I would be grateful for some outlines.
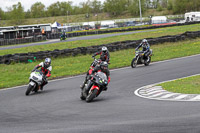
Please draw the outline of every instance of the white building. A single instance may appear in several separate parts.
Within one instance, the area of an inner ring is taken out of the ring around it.
[[[188,22],[196,21],[200,21],[200,12],[187,12],[189,13],[185,13],[185,21]]]
[[[167,17],[165,16],[154,16],[153,18],[152,16],[151,22],[152,20],[152,24],[156,24],[167,23]]]

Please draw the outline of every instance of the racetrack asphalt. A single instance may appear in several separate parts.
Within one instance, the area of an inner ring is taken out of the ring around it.
[[[183,58],[180,58],[161,62],[153,63],[148,66],[139,66],[135,68],[128,67],[114,70],[111,71],[111,81],[108,88],[108,91],[101,93],[93,102],[89,103],[80,100],[80,90],[79,85],[84,81],[84,75],[74,77],[50,82],[44,87],[44,91],[29,96],[25,96],[26,86],[0,91],[0,133],[92,133],[96,132],[111,133],[173,133],[196,133],[200,132],[200,102],[193,102],[161,101],[142,98],[134,95],[134,91],[140,87],[168,80],[179,78],[200,73],[200,55]]]
[[[66,41],[62,41],[62,42],[66,42],[80,40],[87,40],[96,39],[109,37],[123,35],[127,35],[137,33],[150,32],[155,31],[162,30],[164,29],[155,29],[153,30],[138,31],[126,32],[120,33],[104,34],[99,35],[85,36],[77,37],[69,38],[68,37]],[[61,42],[60,39],[51,39],[53,40],[49,40],[45,42],[34,43],[19,45],[6,46],[0,47],[0,50],[12,49],[19,48],[27,47],[32,46],[43,45],[48,44],[59,43]]]

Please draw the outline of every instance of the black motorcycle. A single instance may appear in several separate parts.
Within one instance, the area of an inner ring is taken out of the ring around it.
[[[96,73],[93,75],[92,75],[90,80],[88,80],[83,89],[81,93],[81,100],[86,100],[86,102],[90,102],[101,93],[104,87],[107,86],[108,82],[108,80],[106,74],[102,72],[98,72]],[[88,85],[92,86],[87,90],[88,86],[87,88]]]
[[[147,55],[142,51],[138,50],[136,51],[135,52],[135,57],[133,59],[131,63],[131,67],[134,68],[138,65],[136,64],[145,64],[143,65],[148,66],[150,63],[151,62],[152,50],[149,51],[151,52]]]

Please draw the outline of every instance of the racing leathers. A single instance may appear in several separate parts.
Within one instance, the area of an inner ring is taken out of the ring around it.
[[[110,80],[110,72],[107,68],[106,70],[101,69],[100,65],[96,65],[98,66],[95,66],[95,68],[90,70],[89,73],[88,78],[87,76],[87,81],[86,82],[91,79],[91,75],[93,75],[95,73],[100,71],[106,74],[108,80],[108,84],[107,85],[109,84]],[[92,84],[92,82],[88,82],[88,84],[86,90],[90,90],[88,89],[91,88]],[[102,90],[106,91],[107,90],[107,86],[105,86]]]
[[[100,52],[96,52],[93,56],[94,58],[96,55],[100,55],[101,62],[102,61],[106,61],[108,64],[110,60],[110,56],[109,51],[103,52],[105,51],[98,51]]]
[[[40,89],[42,90],[44,85],[46,85],[48,82],[47,78],[51,76],[52,66],[51,65],[47,67],[46,68],[44,62],[39,63],[41,64],[36,65],[34,69],[33,68],[32,72],[39,68],[42,68],[39,70],[43,72],[43,84],[42,84]]]

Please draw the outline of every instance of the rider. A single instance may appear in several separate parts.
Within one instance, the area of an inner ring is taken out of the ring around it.
[[[101,61],[107,61],[105,62],[109,63],[110,59],[109,60],[110,56],[109,52],[107,48],[108,47],[103,46],[101,50],[101,51],[95,53],[92,57],[96,57],[95,56],[100,54],[100,57]]]
[[[40,89],[43,90],[43,86],[47,84],[48,82],[47,78],[51,76],[52,67],[51,64],[51,59],[50,58],[46,58],[45,61],[40,63],[41,64],[36,65],[34,69],[33,68],[32,72],[41,67],[41,69],[40,69],[43,73],[43,84],[42,84]]]
[[[141,50],[144,52],[144,56],[147,57],[146,63],[147,61],[148,63],[150,52],[151,54],[150,47],[150,46],[146,39],[143,39],[141,43],[137,46],[135,50],[137,51],[140,47],[144,48]]]
[[[94,67],[94,69],[89,70],[89,74],[85,80],[84,84],[89,80],[91,79],[91,74],[92,76],[95,72],[99,72],[100,71],[105,73],[107,77],[108,81],[108,85],[110,81],[110,73],[108,67],[108,63],[104,61]],[[87,86],[86,90],[90,88],[92,84],[92,82],[89,82]],[[107,86],[106,85],[103,89],[105,92],[107,90]],[[82,89],[83,91],[83,88]]]
[[[62,40],[65,40],[66,35],[64,31],[63,31],[60,37],[65,39]]]

